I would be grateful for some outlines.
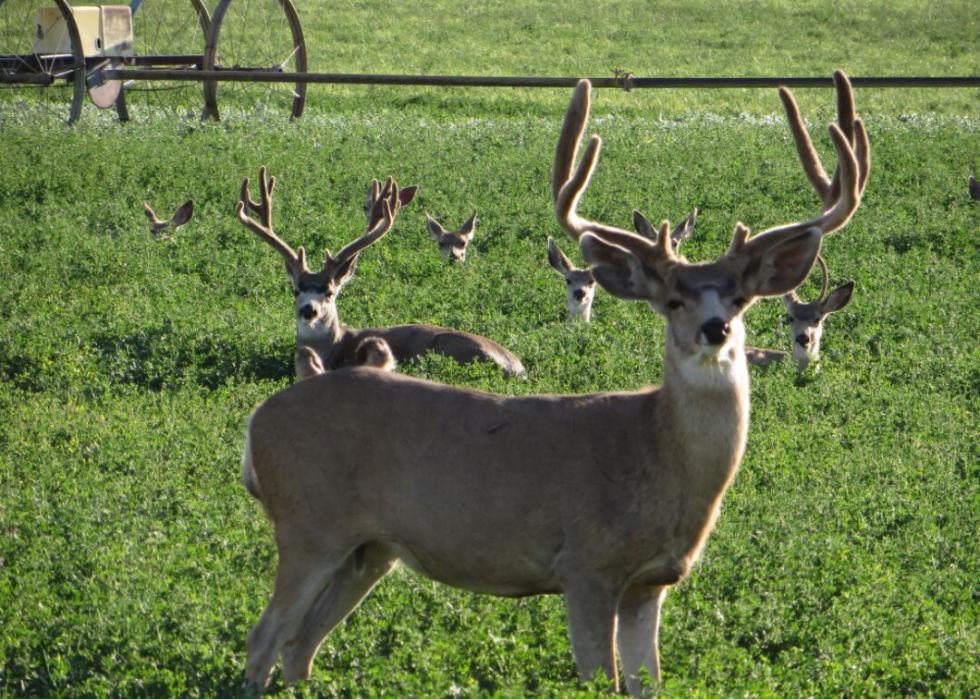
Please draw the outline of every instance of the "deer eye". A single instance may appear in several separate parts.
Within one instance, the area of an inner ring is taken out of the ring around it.
[[[673,299],[668,301],[666,305],[668,309],[672,310],[676,310],[683,307],[683,302],[677,299]]]
[[[743,297],[738,297],[733,299],[732,303],[735,308],[738,309],[742,308],[746,303],[746,299]]]
[[[795,318],[791,315],[787,315],[785,319],[787,323],[793,323],[795,320]]]
[[[300,291],[299,290],[294,288],[292,291],[294,297],[298,297],[300,293]]]

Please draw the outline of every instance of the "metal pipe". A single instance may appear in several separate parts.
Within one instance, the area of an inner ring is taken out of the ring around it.
[[[549,77],[450,76],[280,72],[261,69],[236,69],[203,71],[154,69],[138,70],[123,69],[106,71],[105,78],[109,80],[167,80],[241,82],[392,85],[418,85],[476,87],[574,87],[581,78]],[[832,77],[781,77],[717,78],[588,78],[595,88],[665,89],[678,88],[768,88],[782,86],[811,88],[833,87]],[[892,77],[854,77],[849,80],[856,87],[890,88],[935,87],[980,87],[980,76],[933,77],[929,76]]]

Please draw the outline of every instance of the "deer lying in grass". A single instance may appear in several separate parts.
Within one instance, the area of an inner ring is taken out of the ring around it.
[[[797,363],[797,371],[801,373],[807,369],[811,362],[815,364],[815,371],[819,370],[819,359],[820,345],[823,332],[823,322],[827,315],[840,311],[850,302],[855,285],[854,281],[850,281],[836,288],[827,295],[828,279],[827,268],[822,256],[818,256],[817,260],[821,269],[822,279],[820,294],[814,302],[806,303],[801,300],[795,291],[785,295],[783,301],[788,313],[789,332],[793,342],[792,351],[793,360]]]
[[[426,212],[427,229],[431,237],[437,242],[442,258],[453,261],[463,262],[466,258],[467,248],[474,235],[476,224],[477,214],[475,213],[467,220],[459,231],[448,231]]]
[[[328,370],[356,364],[356,349],[366,337],[379,337],[387,343],[396,361],[400,362],[432,352],[448,356],[459,362],[493,361],[508,375],[524,376],[524,368],[516,356],[494,341],[474,334],[426,324],[413,324],[358,330],[346,327],[339,322],[336,303],[340,291],[353,275],[359,254],[387,233],[402,204],[399,188],[390,178],[384,189],[389,195],[380,199],[381,217],[375,224],[369,215],[369,231],[346,246],[334,256],[327,249],[322,269],[314,273],[308,268],[304,247],[294,250],[272,231],[272,198],[276,178],[267,176],[264,166],[260,172],[260,202],[250,199],[248,178],[243,183],[236,213],[243,225],[276,250],[285,260],[287,274],[293,286],[295,301],[297,345],[311,347],[318,355],[324,368]],[[253,210],[261,220],[250,217]]]
[[[573,174],[575,155],[588,116],[590,85],[583,80],[573,93],[556,150],[553,186],[556,216],[563,230],[577,241],[599,284],[618,298],[643,301],[668,320],[663,386],[634,392],[581,395],[501,396],[365,369],[330,372],[299,383],[267,399],[250,417],[243,463],[244,481],[274,524],[279,562],[272,599],[247,640],[247,681],[264,687],[281,652],[285,683],[308,677],[317,646],[399,560],[427,577],[470,591],[513,597],[556,592],[565,596],[573,651],[582,677],[590,678],[600,669],[618,685],[614,643],[618,645],[629,691],[638,694],[641,667],[659,679],[658,630],[663,594],[688,574],[718,516],[721,501],[740,464],[749,424],[749,391],[742,316],[757,298],[787,294],[806,278],[820,249],[822,237],[844,226],[858,207],[868,165],[868,142],[861,122],[830,128],[838,160],[837,201],[811,220],[777,227],[750,238],[748,229],[737,223],[729,252],[713,262],[693,265],[675,256],[665,222],[658,235],[642,216],[635,217],[641,236],[583,219],[575,211],[596,163],[600,141],[593,137]],[[835,75],[839,98],[850,99],[850,85],[841,73]]]
[[[595,290],[595,282],[590,268],[581,269],[576,267],[564,253],[553,239],[548,237],[548,263],[566,282],[566,305],[569,321],[590,322]],[[693,233],[698,210],[696,209],[670,233],[671,242],[676,252],[682,241]]]
[[[143,201],[143,208],[149,222],[151,233],[158,234],[169,228],[176,229],[186,224],[191,218],[193,214],[193,200],[188,200],[176,210],[170,220],[163,220],[158,218],[147,201]]]

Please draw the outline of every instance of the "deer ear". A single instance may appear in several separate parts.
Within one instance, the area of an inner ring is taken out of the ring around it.
[[[837,312],[843,309],[850,301],[855,285],[855,281],[850,281],[833,290],[822,303],[822,313],[827,314]]]
[[[427,229],[430,235],[434,240],[438,241],[446,232],[445,228],[434,219],[426,212],[426,221]]]
[[[355,254],[336,268],[333,272],[333,279],[339,288],[346,284],[354,274],[359,257],[359,255]]]
[[[415,197],[419,189],[419,185],[417,185],[404,188],[399,191],[399,200],[402,206],[408,205]]]
[[[171,224],[175,227],[181,226],[187,223],[191,218],[193,214],[193,200],[189,200],[178,208],[171,220]]]
[[[548,239],[548,259],[550,266],[556,270],[560,274],[564,275],[571,271],[572,266],[571,262],[550,236]]]
[[[463,226],[459,233],[463,235],[469,239],[473,237],[476,224],[477,220],[477,213],[474,213],[466,222]]]
[[[651,241],[656,241],[659,234],[647,218],[641,214],[638,210],[633,210],[633,220],[634,228],[639,235]]]
[[[743,266],[743,288],[753,296],[781,296],[794,290],[806,279],[819,253],[822,239],[821,231],[814,227],[788,238],[759,249],[750,248],[738,254],[747,256]]]
[[[663,281],[653,275],[652,271],[645,267],[634,254],[620,247],[607,242],[594,235],[587,233],[579,240],[580,248],[586,261],[593,265],[592,274],[598,284],[612,295],[625,300],[643,300],[651,302],[658,302],[663,288]]]
[[[670,233],[671,241],[675,249],[679,247],[682,241],[693,234],[698,210],[696,207],[691,214]]]

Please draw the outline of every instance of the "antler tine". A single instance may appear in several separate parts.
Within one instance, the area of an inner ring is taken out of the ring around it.
[[[626,240],[636,238],[641,249],[646,241],[635,233],[599,223],[580,217],[577,213],[578,203],[588,184],[596,164],[601,146],[601,138],[596,135],[591,137],[574,172],[573,168],[590,110],[591,83],[582,79],[576,86],[564,118],[556,150],[552,176],[552,191],[555,214],[560,228],[575,241],[579,241],[583,234],[592,233],[622,247],[627,247]]]
[[[336,256],[331,257],[327,251],[325,266],[338,267],[357,255],[363,250],[372,245],[389,231],[399,208],[397,204],[393,208],[388,198],[383,198],[381,202],[382,212],[382,218],[373,228],[356,240],[350,243],[340,250]],[[392,192],[397,203],[397,185],[393,184]]]
[[[267,168],[263,165],[260,169],[260,197],[261,201],[257,202],[251,199],[249,188],[250,188],[250,179],[245,177],[240,192],[240,200],[244,202],[246,206],[246,214],[250,211],[256,211],[260,216],[264,226],[271,228],[271,199],[275,184],[275,177],[266,177]]]
[[[824,236],[845,226],[859,205],[868,176],[870,161],[870,147],[863,122],[853,116],[853,95],[849,81],[841,71],[836,71],[834,77],[837,88],[839,116],[850,123],[852,138],[837,124],[831,124],[829,128],[837,159],[837,165],[833,182],[827,178],[800,117],[796,104],[788,90],[780,87],[780,95],[784,103],[800,159],[807,176],[823,203],[821,214],[805,222],[790,224],[768,229],[745,243],[752,246],[767,246],[812,228]]]
[[[833,179],[828,178],[800,114],[799,109],[791,92],[787,88],[781,87],[779,93],[782,100],[801,164],[808,179],[821,200],[825,208],[830,208],[834,204],[840,193],[840,163],[835,169]],[[858,156],[859,173],[859,189],[862,193],[867,179],[870,162],[870,150],[868,144],[866,131],[861,120],[856,118],[854,105],[853,90],[849,80],[842,71],[838,70],[833,73],[837,99],[837,122],[848,143]]]
[[[266,178],[266,169],[264,165],[260,170],[260,180],[261,202],[257,203],[251,200],[249,189],[250,182],[248,178],[244,180],[241,189],[241,197],[236,206],[236,214],[243,225],[276,250],[284,259],[291,274],[296,274],[305,271],[309,271],[306,264],[305,251],[301,246],[297,252],[275,234],[272,228],[272,194],[275,184],[275,177]],[[254,210],[261,216],[262,222],[257,221],[248,214],[249,210]]]
[[[828,288],[828,272],[826,264],[822,256],[818,254],[817,261],[821,269],[822,278],[820,294],[817,299],[816,303],[819,303],[823,301]]]
[[[827,235],[843,227],[849,220],[860,204],[861,194],[859,187],[860,176],[857,158],[843,133],[836,124],[831,124],[829,128],[836,152],[840,174],[840,195],[831,207],[826,207],[821,214],[807,221],[789,224],[769,229],[757,235],[745,243],[753,246],[768,245],[798,234],[809,229],[817,229],[821,235]]]

